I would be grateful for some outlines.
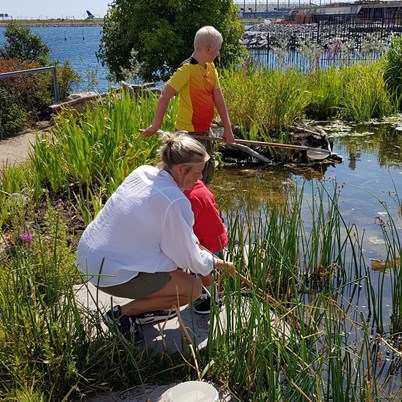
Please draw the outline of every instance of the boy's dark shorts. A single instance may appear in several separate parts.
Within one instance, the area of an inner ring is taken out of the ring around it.
[[[107,287],[99,287],[100,290],[113,296],[134,299],[140,299],[148,296],[165,287],[170,279],[170,272],[144,273],[142,272],[128,282],[118,285]]]

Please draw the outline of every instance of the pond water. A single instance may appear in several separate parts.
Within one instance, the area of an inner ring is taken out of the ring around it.
[[[99,49],[102,26],[86,26],[34,26],[30,27],[31,33],[40,36],[43,41],[49,48],[50,52],[49,56],[52,61],[59,61],[62,65],[66,60],[70,61],[73,69],[77,72],[81,79],[81,81],[76,88],[72,88],[76,91],[81,91],[96,90],[100,92],[104,92],[108,90],[110,86],[107,77],[107,68],[102,66],[97,59],[96,53]],[[6,39],[4,34],[7,29],[4,27],[0,27],[0,48],[4,45]],[[94,86],[91,81],[92,77],[96,78],[96,83]]]
[[[349,125],[339,122],[326,123],[322,126],[334,142],[333,152],[343,157],[342,163],[327,164],[321,167],[316,165],[308,166],[287,165],[275,166],[264,165],[254,169],[249,167],[244,169],[231,167],[218,169],[211,187],[220,206],[237,205],[243,201],[256,207],[266,199],[283,200],[289,186],[299,186],[303,183],[308,186],[311,181],[320,180],[323,184],[335,182],[342,187],[340,199],[340,209],[346,222],[355,223],[366,234],[365,255],[368,259],[384,259],[386,255],[382,233],[374,219],[379,214],[384,213],[379,200],[385,201],[394,214],[401,236],[402,234],[402,223],[396,203],[391,198],[389,193],[399,192],[399,197],[402,197],[402,130],[402,116],[396,116],[385,122],[374,122],[369,125]]]
[[[325,123],[321,125],[334,141],[333,151],[344,158],[341,163],[309,166],[261,166],[253,168],[225,167],[217,171],[211,186],[220,210],[233,211],[244,206],[257,210],[268,200],[278,203],[284,202],[289,188],[301,188],[304,184],[304,197],[310,197],[309,189],[319,182],[326,186],[331,195],[335,181],[340,190],[338,202],[341,213],[347,225],[356,225],[356,230],[362,238],[362,253],[379,301],[379,308],[384,321],[384,330],[381,336],[396,338],[399,351],[402,344],[402,336],[392,332],[391,318],[392,312],[392,285],[389,274],[384,277],[382,268],[387,256],[387,246],[380,226],[375,218],[387,216],[381,202],[385,202],[395,223],[399,243],[402,237],[402,116],[395,116],[386,122],[373,122],[368,125],[348,125],[338,122]],[[383,388],[383,395],[392,396],[389,400],[396,401],[402,400],[402,364],[401,353],[390,354],[390,350],[373,341],[372,347],[383,359],[378,364],[377,370],[379,382]],[[357,281],[342,293],[342,297],[352,306],[348,314],[359,323],[362,316],[367,319],[372,339],[377,339],[373,316],[368,306],[367,288]],[[302,215],[308,230],[310,213],[309,207],[303,208]],[[351,334],[348,338],[348,344],[355,344],[362,340],[359,336]],[[306,295],[306,304],[311,296]]]

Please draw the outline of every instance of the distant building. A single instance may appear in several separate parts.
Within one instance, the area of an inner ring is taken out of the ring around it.
[[[240,18],[251,19],[261,19],[265,18],[274,19],[281,19],[287,22],[300,24],[307,23],[316,23],[322,21],[354,22],[379,21],[385,20],[394,24],[402,24],[402,0],[387,1],[375,0],[360,0],[355,1],[339,0],[318,0],[314,1],[302,0],[288,0],[287,2],[280,0],[246,2],[237,0],[236,5],[238,9]]]
[[[323,21],[329,21],[348,22],[353,21],[362,23],[387,20],[390,23],[397,24],[401,24],[402,18],[402,1],[357,1],[348,3],[336,3],[324,6],[304,6],[292,9],[288,16],[290,20],[293,20],[297,23],[307,23]]]
[[[6,13],[0,13],[0,19],[8,19],[12,17],[10,16]]]

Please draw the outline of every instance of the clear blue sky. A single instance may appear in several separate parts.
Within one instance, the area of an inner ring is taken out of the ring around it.
[[[0,0],[0,14],[6,14],[15,19],[41,19],[58,18],[79,19],[83,19],[87,17],[86,10],[88,10],[96,17],[102,18],[107,13],[108,5],[113,0],[27,0]]]
[[[55,18],[82,19],[87,17],[86,10],[89,10],[96,18],[103,18],[107,11],[108,5],[113,0],[0,0],[0,14],[7,14],[14,19],[44,19]],[[269,1],[259,0],[255,1],[251,0],[245,0],[246,7],[254,8],[255,4],[259,4],[261,8],[267,4],[271,7],[279,5],[283,6],[303,4],[309,3],[309,0],[267,0]],[[321,5],[328,4],[336,0],[314,0],[313,3]],[[233,1],[241,6],[245,3],[241,0]],[[347,0],[337,0],[337,2],[344,2]]]

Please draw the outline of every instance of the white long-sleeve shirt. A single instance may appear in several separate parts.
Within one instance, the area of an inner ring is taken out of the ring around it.
[[[192,231],[194,219],[190,203],[179,188],[171,175],[166,171],[150,166],[141,166],[132,172],[111,196],[103,208],[85,230],[79,242],[76,254],[77,267],[96,286],[106,287],[125,283],[141,273],[170,272],[179,267],[203,275],[209,274],[213,268],[213,255],[197,247],[198,240]]]

